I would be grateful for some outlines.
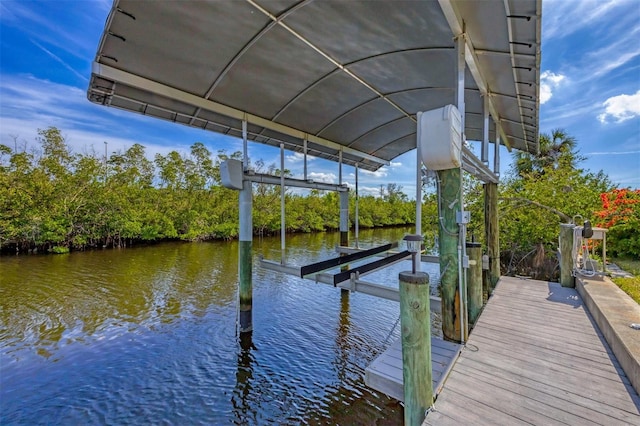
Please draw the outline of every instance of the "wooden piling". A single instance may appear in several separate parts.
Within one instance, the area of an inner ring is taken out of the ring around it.
[[[429,276],[423,272],[403,272],[399,274],[402,354],[403,364],[404,410],[404,425],[421,425],[424,419],[426,410],[433,405],[433,396],[431,350],[430,295]]]
[[[456,218],[456,211],[460,211],[460,195],[462,190],[461,169],[437,170],[439,184],[438,189],[438,196],[440,224],[439,229],[439,259],[441,275],[440,289],[441,293],[442,326],[443,336],[446,340],[460,342],[461,338],[460,314],[459,273],[458,247],[459,243],[459,228]]]
[[[496,183],[485,183],[484,189],[485,225],[485,238],[487,249],[487,254],[489,257],[489,269],[486,275],[488,282],[487,281],[488,294],[491,295],[500,277],[500,254],[499,237],[498,214],[498,189]]]
[[[239,329],[240,333],[252,332],[252,238],[253,234],[252,219],[252,182],[245,180],[239,195],[239,255],[238,259],[239,267]]]
[[[469,259],[469,267],[467,270],[467,296],[468,322],[469,326],[475,324],[482,308],[483,302],[482,248],[480,243],[473,242],[469,242],[466,244],[467,252]]]
[[[575,280],[573,274],[573,260],[572,256],[574,233],[574,229],[575,225],[571,224],[560,224],[560,236],[559,240],[560,250],[560,282],[563,287],[575,288]]]
[[[483,303],[486,303],[488,301],[489,293],[489,272],[488,268],[489,262],[489,256],[485,254],[482,257],[482,283],[483,299]]]

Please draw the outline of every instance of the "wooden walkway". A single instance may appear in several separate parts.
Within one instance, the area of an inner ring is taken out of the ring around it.
[[[366,385],[400,401],[404,400],[403,380],[402,349],[401,340],[398,339],[386,350],[373,361],[365,370],[365,383]],[[450,342],[437,338],[431,338],[432,358],[432,378],[434,394],[439,392],[445,379],[458,356],[462,348],[462,345]]]
[[[640,425],[640,398],[631,385],[575,290],[563,288],[558,284],[506,277],[502,277],[493,296],[487,305],[435,403],[435,409],[427,415],[424,425],[517,425],[521,424],[616,425]]]

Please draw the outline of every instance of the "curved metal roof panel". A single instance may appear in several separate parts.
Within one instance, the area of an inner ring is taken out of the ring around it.
[[[274,145],[285,142],[288,149],[302,152],[304,140],[308,140],[309,154],[337,161],[342,150],[344,162],[372,170],[415,147],[415,113],[455,103],[456,82],[456,37],[464,32],[468,67],[465,82],[465,134],[470,141],[483,139],[483,96],[488,96],[495,124],[490,125],[490,140],[501,134],[503,144],[531,152],[537,151],[541,0],[450,0],[396,1],[336,0],[156,1],[114,0],[97,53],[88,93],[91,101],[235,136],[241,135],[242,120],[249,122],[249,140]]]

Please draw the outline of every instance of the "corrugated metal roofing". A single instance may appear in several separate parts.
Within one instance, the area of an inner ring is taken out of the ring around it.
[[[468,66],[465,81],[465,131],[467,140],[483,139],[483,94],[488,94],[494,117],[502,128],[502,142],[521,150],[536,152],[538,131],[541,0],[337,1],[313,0],[159,1],[115,0],[99,45],[88,93],[91,101],[241,138],[242,119],[248,120],[249,140],[274,145],[284,142],[288,150],[301,151],[306,138],[310,155],[337,160],[342,150],[343,162],[372,170],[415,147],[415,113],[456,103],[456,36],[465,31]],[[496,139],[496,126],[491,122],[489,136],[492,141]]]

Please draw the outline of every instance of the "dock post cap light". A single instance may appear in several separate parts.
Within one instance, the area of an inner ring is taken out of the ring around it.
[[[416,254],[420,251],[423,238],[421,235],[415,234],[406,234],[403,238],[407,246],[407,250],[411,253],[412,257],[412,273],[415,274],[416,272],[416,266],[415,264]]]

